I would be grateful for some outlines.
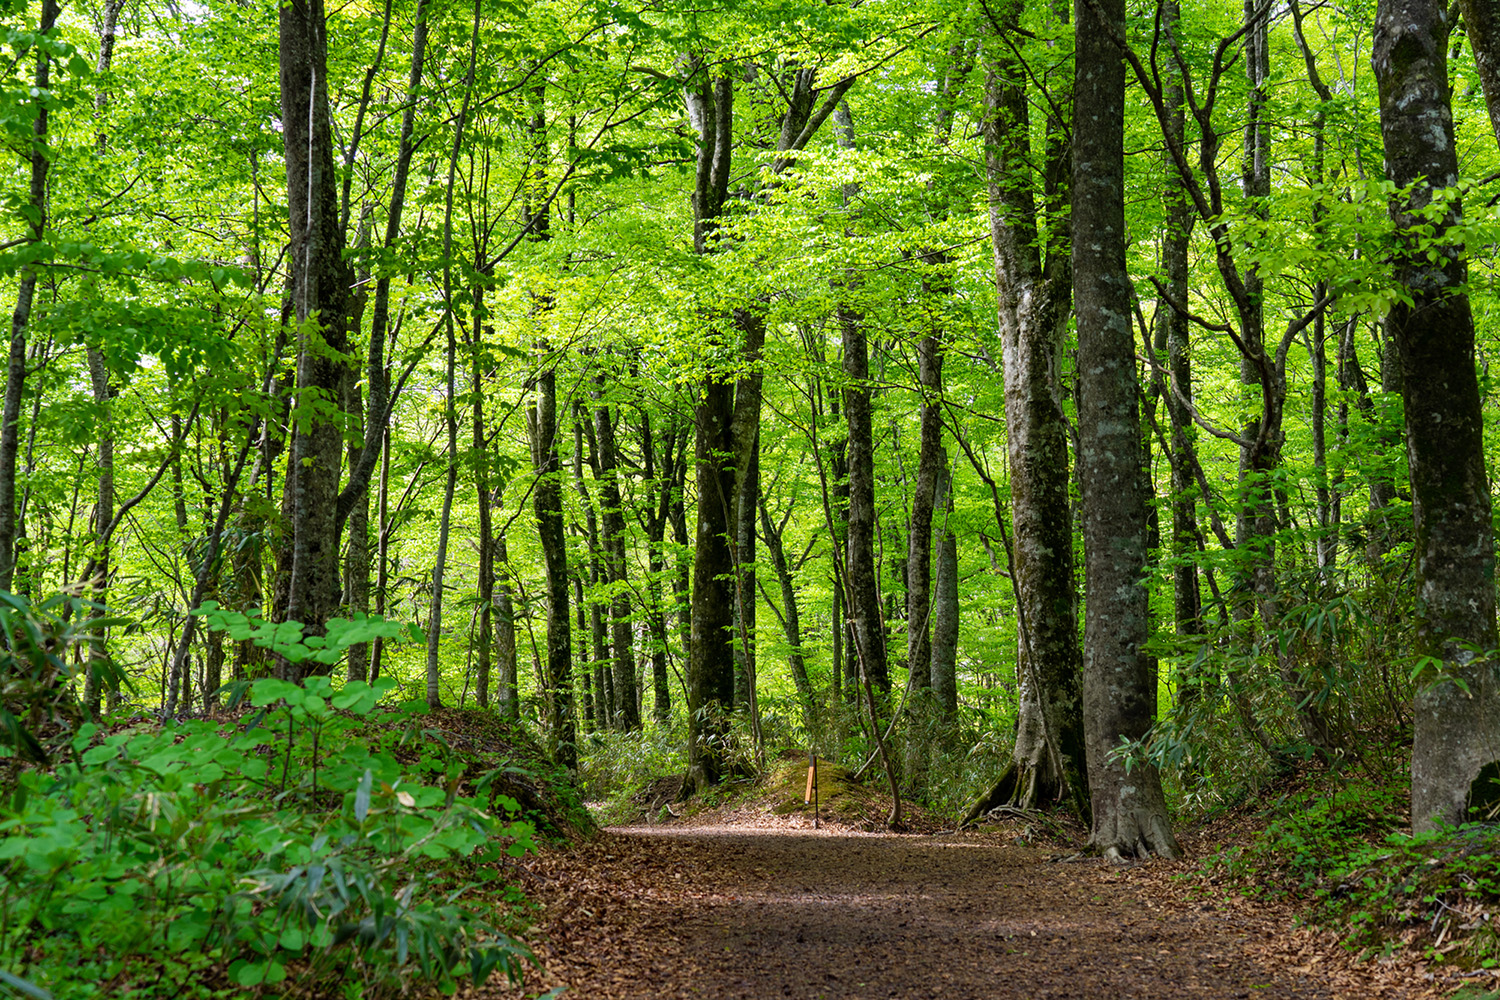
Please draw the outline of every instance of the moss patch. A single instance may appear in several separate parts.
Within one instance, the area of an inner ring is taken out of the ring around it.
[[[818,762],[816,796],[819,814],[830,819],[852,822],[865,818],[876,795],[872,790],[854,780],[848,768],[820,758]],[[804,814],[812,817],[814,810],[813,800],[803,800],[807,789],[808,768],[804,759],[779,762],[773,769],[767,782],[772,800],[771,811],[777,815]]]

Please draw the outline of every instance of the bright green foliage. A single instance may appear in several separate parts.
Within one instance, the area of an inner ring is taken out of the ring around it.
[[[1470,963],[1489,968],[1500,966],[1500,944],[1486,916],[1500,901],[1500,832],[1490,823],[1475,823],[1415,836],[1406,833],[1406,790],[1392,774],[1359,774],[1337,789],[1311,788],[1282,798],[1271,809],[1271,820],[1246,849],[1221,853],[1210,863],[1248,893],[1266,893],[1305,901],[1316,920],[1342,928],[1351,946],[1379,949],[1394,929],[1411,933],[1435,960]]]
[[[0,650],[0,745],[32,762],[46,763],[56,751],[65,747],[86,715],[73,681],[82,668],[68,656],[69,649],[82,638],[84,613],[97,606],[80,598],[58,594],[34,606],[27,598],[0,591],[0,632],[9,638],[9,648]],[[113,665],[104,665],[103,684],[115,690],[128,681]],[[120,624],[119,619],[103,619],[105,624]]]
[[[405,992],[418,979],[445,985],[462,976],[481,983],[496,970],[516,979],[531,953],[508,934],[495,861],[532,849],[533,826],[515,818],[519,803],[490,789],[495,773],[465,784],[463,768],[436,763],[438,785],[412,781],[396,750],[416,734],[417,705],[397,712],[376,707],[392,682],[333,684],[318,676],[303,688],[263,679],[248,691],[257,710],[242,725],[209,721],[125,728],[107,735],[89,723],[71,738],[72,759],[52,771],[21,771],[0,813],[0,967],[59,997],[260,995],[290,975],[322,994],[373,997]],[[320,650],[279,636],[279,651],[315,657]]]

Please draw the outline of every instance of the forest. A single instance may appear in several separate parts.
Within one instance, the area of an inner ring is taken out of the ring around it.
[[[289,975],[351,997],[523,972],[528,946],[448,891],[452,877],[495,888],[534,841],[592,828],[676,775],[660,810],[721,801],[790,760],[822,759],[883,790],[891,832],[926,814],[960,826],[991,816],[1065,816],[1093,854],[1121,863],[1181,856],[1180,830],[1280,794],[1284,838],[1347,834],[1359,843],[1290,862],[1292,876],[1351,878],[1376,856],[1486,858],[1500,797],[1500,688],[1491,482],[1500,428],[1488,354],[1500,344],[1500,13],[1483,0],[1074,0],[472,0],[79,0],[5,4],[0,112],[6,149],[0,295],[13,309],[0,421],[0,995],[269,995]],[[1437,918],[1500,893],[1489,871],[1457,897],[1431,892]],[[116,917],[143,906],[157,917],[128,933]]]

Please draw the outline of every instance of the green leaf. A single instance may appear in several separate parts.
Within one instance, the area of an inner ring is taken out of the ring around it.
[[[366,819],[370,808],[373,785],[373,775],[371,770],[366,767],[357,787],[354,802],[354,811],[356,820],[362,824]]]

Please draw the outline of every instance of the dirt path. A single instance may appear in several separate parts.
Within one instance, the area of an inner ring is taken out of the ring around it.
[[[1195,900],[1179,878],[1191,866],[1158,864],[1119,869],[1094,862],[1059,863],[1002,835],[897,836],[824,831],[725,827],[683,828],[619,828],[585,847],[536,860],[527,893],[544,905],[532,941],[546,968],[519,991],[484,992],[487,997],[533,996],[549,987],[566,986],[568,997],[607,1000],[618,998],[945,998],[1266,998],[1433,997],[1447,994],[1408,967],[1356,964],[1324,938],[1291,926],[1289,914],[1236,897]]]

